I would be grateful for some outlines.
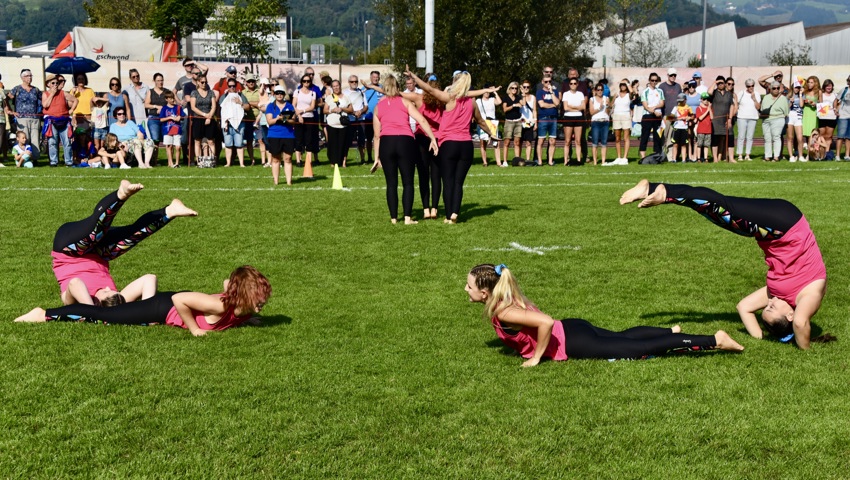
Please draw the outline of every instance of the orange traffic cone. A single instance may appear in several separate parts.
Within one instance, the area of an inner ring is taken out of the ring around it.
[[[312,160],[308,158],[305,162],[304,170],[302,176],[302,178],[308,178],[313,179]]]

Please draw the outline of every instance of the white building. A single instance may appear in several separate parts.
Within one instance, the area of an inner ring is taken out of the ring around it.
[[[271,63],[296,63],[304,61],[302,54],[300,39],[292,39],[292,21],[290,16],[276,18],[276,23],[279,30],[274,38],[269,39]],[[223,57],[221,34],[209,32],[206,29],[200,32],[193,33],[190,39],[183,39],[184,52],[196,59],[203,61],[215,61],[220,59],[243,64],[247,59],[243,57]]]
[[[755,26],[736,28],[733,22],[720,25],[708,26],[705,31],[706,43],[705,67],[746,66],[753,67],[769,65],[766,56],[788,42],[811,47],[810,56],[816,65],[850,65],[850,22],[805,28],[802,22]],[[662,35],[682,54],[680,59],[662,67],[676,66],[682,67],[687,65],[688,59],[700,56],[702,47],[702,27],[693,27],[668,31],[665,23],[659,23],[635,30],[632,34],[639,35],[647,30]],[[593,49],[594,68],[603,67],[603,57],[608,67],[620,66],[618,39],[615,35],[603,39],[600,45]]]

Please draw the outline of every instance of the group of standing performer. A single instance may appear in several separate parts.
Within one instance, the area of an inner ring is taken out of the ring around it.
[[[394,76],[388,74],[382,87],[363,83],[369,89],[381,89],[384,96],[375,109],[373,120],[374,129],[375,161],[373,170],[383,167],[387,185],[387,200],[392,224],[398,220],[398,175],[400,171],[402,182],[402,206],[406,224],[418,223],[412,218],[414,171],[418,170],[420,180],[419,184],[425,219],[436,219],[440,192],[442,191],[445,209],[444,223],[457,223],[463,196],[463,186],[473,160],[474,150],[470,129],[472,118],[488,135],[493,133],[474,104],[473,98],[488,92],[496,92],[498,87],[471,91],[471,75],[463,70],[455,72],[450,86],[443,91],[433,74],[426,74],[425,82],[408,69],[404,73],[421,89],[421,93],[401,91]],[[410,126],[411,117],[417,124],[415,133]]]

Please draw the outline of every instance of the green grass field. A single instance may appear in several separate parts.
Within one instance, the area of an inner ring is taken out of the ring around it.
[[[848,409],[848,264],[850,212],[846,207],[850,165],[842,163],[767,164],[757,160],[748,164],[517,168],[473,167],[467,182],[460,224],[426,221],[414,226],[389,225],[382,175],[359,165],[343,170],[344,191],[332,191],[330,167],[316,167],[317,180],[273,188],[268,168],[150,170],[0,169],[0,239],[4,294],[0,299],[0,477],[7,478],[529,478],[678,478],[709,479],[846,478],[850,454]],[[111,266],[119,286],[149,271],[160,276],[160,289],[217,292],[232,267],[252,263],[268,276],[274,288],[261,327],[246,327],[195,338],[177,328],[101,326],[88,324],[15,324],[10,320],[36,306],[58,306],[58,293],[49,255],[53,234],[60,223],[81,218],[125,176],[147,187],[127,203],[115,221],[120,226],[178,196],[201,213],[196,219],[178,219]],[[807,214],[829,269],[830,287],[812,333],[832,332],[840,341],[800,352],[795,346],[747,337],[734,311],[737,300],[763,284],[766,267],[756,242],[719,229],[689,210],[671,205],[645,210],[617,204],[620,193],[644,176],[657,181],[707,185],[729,195],[788,198]],[[582,317],[609,329],[680,324],[687,333],[709,334],[724,328],[747,348],[742,354],[707,353],[636,361],[570,361],[523,369],[520,358],[504,350],[478,304],[469,304],[463,288],[469,267],[482,262],[507,263],[517,276],[527,295],[554,318]],[[422,216],[417,191],[414,212]]]

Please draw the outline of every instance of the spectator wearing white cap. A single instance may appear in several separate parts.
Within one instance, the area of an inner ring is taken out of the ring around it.
[[[677,81],[677,71],[674,67],[667,70],[667,80],[659,85],[658,88],[662,90],[664,94],[664,105],[662,111],[668,114],[676,107],[678,95],[682,92],[682,87]],[[668,153],[668,159],[674,160],[673,153],[673,149],[670,149]],[[664,146],[669,146],[672,142],[672,136],[667,135],[667,144]]]
[[[759,111],[761,107],[761,95],[755,91],[755,81],[751,78],[745,81],[745,89],[737,95],[738,108],[737,113],[737,141],[736,152],[739,162],[743,160],[752,161],[750,157],[755,129],[759,118]],[[742,151],[746,155],[742,159]]]

